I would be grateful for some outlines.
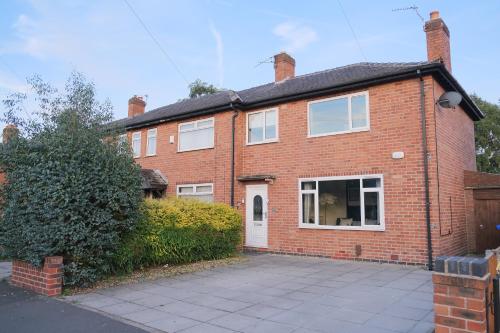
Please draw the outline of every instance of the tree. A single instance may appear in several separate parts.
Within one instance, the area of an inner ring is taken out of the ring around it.
[[[190,92],[189,94],[189,98],[194,98],[199,97],[205,95],[213,94],[220,91],[221,90],[211,84],[204,82],[199,79],[197,79],[189,85]]]
[[[472,99],[483,112],[485,114],[485,118],[475,124],[476,157],[478,170],[483,172],[500,173],[500,105],[487,102],[481,98],[474,94],[473,93]]]
[[[121,236],[135,225],[141,200],[140,179],[140,170],[134,163],[129,150],[121,149],[116,133],[105,126],[112,120],[112,108],[109,102],[96,102],[94,85],[79,74],[73,74],[67,82],[64,91],[60,93],[37,77],[29,81],[35,94],[38,110],[30,121],[16,116],[26,100],[26,95],[18,94],[11,96],[4,101],[6,122],[20,126],[20,136],[11,139],[0,147],[0,165],[6,176],[6,181],[1,193],[0,247],[4,247],[8,256],[40,266],[45,256],[60,255],[64,257],[66,285],[89,285],[109,272],[111,257],[119,244]]]

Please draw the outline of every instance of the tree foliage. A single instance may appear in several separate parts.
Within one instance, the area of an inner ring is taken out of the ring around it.
[[[73,74],[67,82],[64,91],[60,92],[36,77],[30,80],[37,107],[31,119],[22,119],[18,113],[25,107],[26,95],[16,94],[4,100],[6,122],[16,124],[21,130],[21,134],[0,146],[0,164],[6,176],[6,182],[2,189],[1,198],[0,244],[11,257],[26,261],[39,266],[46,256],[63,255],[65,264],[65,285],[88,285],[105,275],[110,269],[110,259],[119,244],[121,235],[133,228],[138,216],[138,209],[141,199],[140,172],[127,149],[122,149],[116,135],[105,126],[112,118],[112,109],[109,102],[100,103],[96,99],[94,85],[79,74]]]
[[[194,98],[199,97],[205,95],[213,94],[220,91],[221,90],[211,84],[204,82],[199,79],[197,79],[189,85],[189,91],[190,89],[189,98]]]
[[[500,105],[498,104],[489,103],[476,95],[471,95],[472,99],[483,112],[485,114],[485,118],[475,124],[476,157],[478,170],[483,172],[500,173]]]

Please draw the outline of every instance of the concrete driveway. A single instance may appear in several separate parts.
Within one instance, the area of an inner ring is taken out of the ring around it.
[[[128,285],[99,291],[91,294],[72,296],[67,299],[80,305],[144,325],[152,330],[189,333],[198,332],[208,333],[217,332],[271,332],[275,333],[336,332],[346,333],[433,332],[433,309],[431,273],[420,268],[383,264],[340,261],[318,258],[261,254],[247,256],[248,260],[242,263],[151,282]]]

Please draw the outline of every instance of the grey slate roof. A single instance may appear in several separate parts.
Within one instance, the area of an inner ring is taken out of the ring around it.
[[[279,82],[274,82],[235,92],[241,99],[240,105],[250,107],[256,104],[278,99],[345,85],[387,77],[410,72],[425,67],[444,67],[438,62],[379,63],[364,62],[298,76]],[[127,127],[153,122],[178,118],[206,110],[216,112],[217,108],[228,107],[234,97],[235,91],[222,91],[214,94],[183,100],[179,102],[155,109],[130,119],[126,118],[113,122],[113,125]]]
[[[164,189],[167,187],[168,183],[167,179],[159,170],[149,169],[141,169],[141,178],[142,182],[141,187],[143,189],[155,189],[159,190]]]

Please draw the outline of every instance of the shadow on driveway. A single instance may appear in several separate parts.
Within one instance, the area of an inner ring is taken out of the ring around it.
[[[97,333],[143,333],[147,331],[128,325],[97,313],[80,308],[67,303],[41,296],[25,290],[11,286],[5,281],[0,281],[0,331],[12,333],[28,333],[32,332],[41,333],[94,332]]]

